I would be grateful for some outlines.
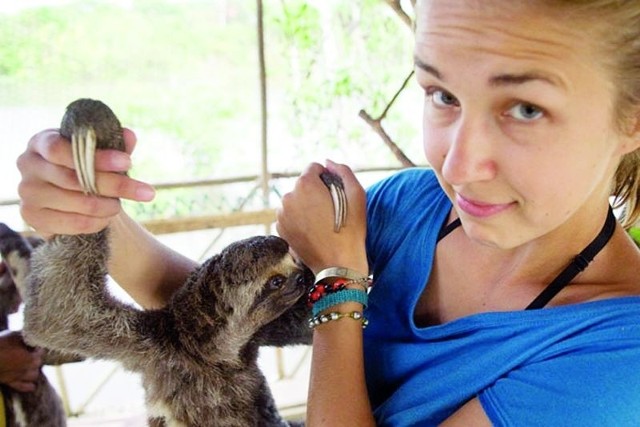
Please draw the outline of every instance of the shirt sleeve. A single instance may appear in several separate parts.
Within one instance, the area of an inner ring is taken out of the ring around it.
[[[367,250],[370,265],[386,265],[389,259],[406,241],[408,236],[419,234],[429,234],[424,228],[439,227],[443,218],[450,208],[450,204],[442,190],[432,170],[427,168],[409,168],[401,171],[371,186],[367,191]]]
[[[636,337],[618,337],[610,336],[581,344],[575,348],[566,348],[542,360],[531,363],[511,371],[479,394],[480,403],[495,426],[566,426],[595,427],[607,426],[628,427],[640,425],[640,340]]]

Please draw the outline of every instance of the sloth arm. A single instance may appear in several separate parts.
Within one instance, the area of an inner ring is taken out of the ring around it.
[[[28,294],[24,309],[24,337],[28,344],[79,356],[118,360],[134,371],[142,359],[147,361],[154,352],[159,337],[157,331],[171,326],[171,316],[157,315],[164,310],[142,311],[120,301],[111,295],[108,289],[105,264],[108,257],[106,235],[101,233],[96,235],[74,236],[60,236],[32,255]]]
[[[64,364],[80,362],[86,359],[81,356],[74,354],[70,353],[66,353],[54,350],[48,349],[43,349],[43,353],[42,357],[43,365],[49,365],[56,366]]]
[[[184,284],[188,276],[198,264],[190,259],[164,245],[149,232],[122,211],[110,224],[110,239],[111,255],[108,267],[111,277],[139,304],[146,309],[150,309],[164,307],[173,293]]]

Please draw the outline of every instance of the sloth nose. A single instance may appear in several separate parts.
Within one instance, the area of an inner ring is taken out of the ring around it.
[[[296,278],[296,282],[298,286],[302,286],[309,287],[314,283],[315,276],[311,270],[307,267],[303,265],[299,266],[303,269]]]

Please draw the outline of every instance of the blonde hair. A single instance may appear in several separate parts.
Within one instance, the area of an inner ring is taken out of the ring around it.
[[[610,3],[619,9],[619,26],[612,26],[607,37],[613,39],[611,48],[617,57],[617,68],[615,76],[618,92],[618,97],[616,105],[616,117],[621,132],[633,132],[640,133],[640,82],[640,4],[637,0],[617,1],[604,1],[600,0],[593,3]],[[624,156],[616,171],[612,193],[616,199],[615,206],[624,206],[623,225],[628,228],[635,224],[640,216],[640,150],[636,150]]]
[[[630,134],[634,132],[640,137],[640,1],[636,0],[541,0],[541,4],[561,13],[570,22],[575,19],[586,22],[591,30],[588,35],[599,44],[604,63],[608,66],[612,73],[614,85],[617,91],[613,118],[619,132]],[[624,155],[615,173],[611,194],[614,198],[614,207],[623,208],[621,222],[625,228],[631,228],[640,218],[640,149]]]
[[[587,30],[585,36],[592,37],[604,64],[611,73],[613,85],[616,89],[613,120],[619,132],[629,134],[634,132],[640,139],[640,0],[519,0],[519,4],[528,7],[541,7],[552,16],[556,16],[568,25],[582,25]],[[640,148],[623,156],[614,176],[611,193],[614,199],[614,207],[622,209],[621,223],[627,229],[640,221]],[[420,7],[427,2],[419,0],[416,7]],[[476,0],[478,5],[485,5],[480,0]]]

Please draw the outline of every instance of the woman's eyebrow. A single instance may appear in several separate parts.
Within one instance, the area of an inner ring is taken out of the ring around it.
[[[540,81],[556,87],[565,88],[567,87],[561,79],[548,73],[537,71],[530,71],[528,72],[514,74],[506,73],[493,76],[489,78],[489,84],[494,87],[501,86],[519,85],[533,81]]]
[[[515,74],[509,73],[499,74],[489,78],[489,85],[493,87],[498,87],[524,84],[534,81],[540,81],[556,87],[565,88],[567,87],[563,80],[556,76],[540,71],[533,71]],[[440,80],[445,81],[443,74],[435,67],[421,60],[421,59],[414,55],[414,63],[416,67],[432,75]]]
[[[436,68],[424,62],[415,55],[414,56],[414,62],[415,66],[430,74],[431,74],[440,80],[443,80],[442,75]]]

